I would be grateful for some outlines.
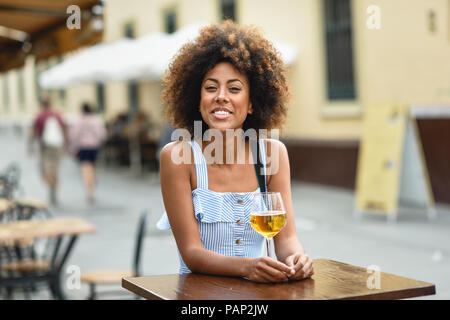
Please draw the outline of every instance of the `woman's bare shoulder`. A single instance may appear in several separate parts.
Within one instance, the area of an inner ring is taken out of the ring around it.
[[[160,153],[160,163],[161,167],[165,166],[179,170],[189,170],[190,165],[193,163],[193,156],[191,147],[189,143],[184,141],[174,141],[165,145],[162,149]]]
[[[267,139],[266,142],[267,172],[269,177],[268,184],[273,180],[272,177],[276,176],[285,175],[282,173],[290,170],[289,162],[289,158],[286,147],[283,142],[275,139]]]
[[[287,156],[287,149],[284,143],[281,141],[277,139],[265,139],[267,148],[267,154],[268,156],[272,156],[272,154],[278,153],[279,156]]]

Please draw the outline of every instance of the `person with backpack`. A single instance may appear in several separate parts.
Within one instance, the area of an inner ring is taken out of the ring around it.
[[[49,188],[49,200],[52,205],[57,205],[57,196],[56,192],[58,183],[58,176],[60,159],[67,142],[67,127],[61,115],[55,110],[51,108],[50,99],[44,96],[41,100],[41,110],[35,118],[33,122],[30,139],[29,148],[31,154],[33,142],[38,141],[40,148],[40,170],[43,179]]]

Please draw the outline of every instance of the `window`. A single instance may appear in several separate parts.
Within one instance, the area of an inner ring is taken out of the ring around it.
[[[139,109],[138,85],[138,83],[134,81],[129,81],[127,85],[128,91],[128,103],[129,113],[133,114],[137,112]],[[133,23],[127,23],[125,26],[124,31],[125,37],[130,38],[135,38],[135,29]],[[97,90],[99,89],[97,86]],[[100,104],[99,107],[100,109]]]
[[[25,107],[25,97],[24,78],[24,74],[23,76],[24,71],[25,70],[22,69],[18,70],[18,101],[19,107],[22,111]]]
[[[65,89],[61,89],[57,91],[59,92],[58,93],[59,99],[60,100],[62,105],[65,106],[66,100],[66,91]],[[63,62],[63,60],[62,56],[58,56],[58,64]]]
[[[165,32],[170,33],[168,34],[175,32],[177,29],[176,18],[176,14],[174,10],[170,10],[172,11],[168,11],[165,15],[164,21],[165,25]]]
[[[231,20],[236,21],[236,5],[235,0],[220,0],[220,3],[222,15],[222,20],[231,19]]]
[[[126,23],[124,27],[124,36],[127,38],[135,38],[135,31],[133,23]]]
[[[9,111],[9,103],[8,78],[6,74],[3,78],[3,99],[5,113]]]
[[[355,99],[356,93],[355,94],[354,74],[352,44],[352,30],[351,15],[350,0],[324,0],[325,18],[326,57],[327,65],[327,92],[329,100],[351,99]]]
[[[129,109],[130,113],[134,114],[135,113],[139,110],[139,104],[138,87],[138,83],[134,81],[130,81],[128,84],[128,99]]]
[[[105,109],[105,87],[103,83],[97,83],[96,86],[97,105],[97,111],[100,113],[104,113]]]
[[[35,85],[36,95],[36,99],[40,102],[42,97],[41,86],[40,88],[39,81],[40,71],[38,63],[35,60],[34,65],[34,69]]]

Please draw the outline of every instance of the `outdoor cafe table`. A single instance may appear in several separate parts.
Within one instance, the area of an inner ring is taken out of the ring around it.
[[[8,243],[40,238],[55,238],[56,242],[51,257],[50,266],[50,270],[42,276],[25,276],[21,278],[0,278],[0,285],[11,285],[19,283],[17,282],[27,283],[47,281],[55,298],[60,299],[66,299],[61,286],[61,274],[64,264],[72,250],[77,239],[80,234],[91,233],[96,231],[96,227],[84,219],[77,217],[66,217],[62,218],[55,218],[44,220],[24,220],[8,223],[0,224],[0,243]],[[63,241],[66,237],[67,241]]]
[[[402,299],[436,294],[434,284],[424,282],[382,272],[379,272],[380,280],[379,290],[368,284],[370,275],[375,277],[375,273],[368,273],[366,268],[359,267],[331,260],[319,259],[314,261],[314,274],[310,279],[273,284],[257,283],[240,278],[194,274],[176,274],[125,278],[121,279],[123,287],[144,298],[154,300],[158,299],[169,300],[264,300],[268,299],[283,300],[310,300],[333,299]]]

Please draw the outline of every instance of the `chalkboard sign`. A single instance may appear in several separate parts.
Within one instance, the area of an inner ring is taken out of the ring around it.
[[[425,208],[430,219],[435,216],[434,203],[422,150],[414,119],[410,116],[408,105],[399,103],[377,103],[366,106],[365,111],[364,124],[358,159],[355,205],[355,215],[359,218],[362,214],[367,212],[387,215],[389,221],[396,221],[398,209],[399,200]]]

